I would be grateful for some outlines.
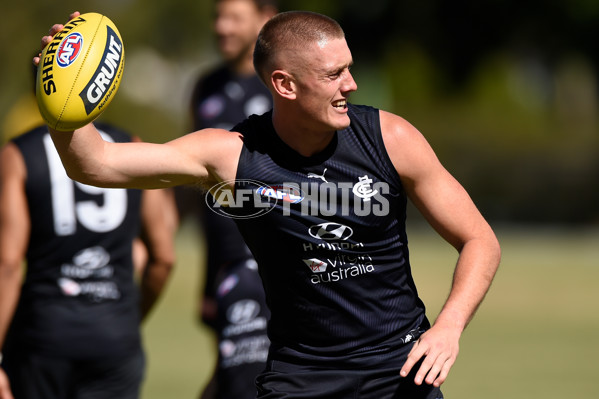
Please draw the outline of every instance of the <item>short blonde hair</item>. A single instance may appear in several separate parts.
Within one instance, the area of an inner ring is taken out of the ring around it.
[[[342,39],[346,37],[340,25],[334,19],[321,14],[305,11],[290,11],[277,14],[264,25],[258,37],[253,56],[254,67],[260,78],[266,83],[269,72],[275,69],[274,62],[276,54],[284,50],[305,48],[313,43],[331,39]]]

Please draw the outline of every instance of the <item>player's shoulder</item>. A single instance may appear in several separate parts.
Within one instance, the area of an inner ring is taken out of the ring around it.
[[[407,120],[403,117],[388,111],[383,110],[379,110],[379,114],[382,134],[385,140],[407,140],[411,138],[415,138],[417,136],[421,136],[420,132]]]
[[[400,176],[413,176],[416,172],[433,166],[438,164],[435,154],[427,140],[419,130],[403,117],[387,111],[380,111],[382,137],[386,151]]]

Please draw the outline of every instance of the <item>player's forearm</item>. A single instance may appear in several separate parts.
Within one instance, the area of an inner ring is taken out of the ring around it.
[[[19,299],[23,275],[23,271],[20,263],[11,262],[9,263],[0,261],[0,351],[3,346],[6,335]]]
[[[145,268],[141,283],[141,297],[140,308],[142,321],[146,319],[150,312],[153,308],[164,289],[169,278],[174,265],[173,262],[168,261],[166,262],[150,262]]]
[[[178,227],[178,221],[173,190],[145,190],[142,199],[142,212],[143,228],[142,239],[148,254],[148,261],[141,278],[141,290],[142,294],[141,307],[142,320],[147,317],[163,290],[174,266],[176,257],[174,243],[174,237]]]
[[[454,329],[463,330],[471,320],[482,302],[490,287],[500,262],[500,246],[492,233],[486,238],[473,240],[465,244],[461,251],[455,270],[451,290],[448,298],[434,324]]]

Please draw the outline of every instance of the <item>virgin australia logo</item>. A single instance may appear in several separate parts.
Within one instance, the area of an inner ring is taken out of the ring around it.
[[[310,269],[313,273],[320,273],[325,272],[327,267],[327,263],[315,258],[310,258],[312,259],[303,259],[303,261]]]
[[[331,258],[328,257],[324,260],[316,258],[303,259],[303,261],[312,273],[309,277],[312,284],[333,283],[366,275],[375,272],[375,268],[369,255],[365,254],[362,256],[353,256],[345,254],[338,254]]]

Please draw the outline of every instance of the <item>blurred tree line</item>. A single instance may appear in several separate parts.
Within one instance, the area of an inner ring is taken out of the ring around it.
[[[444,164],[468,190],[487,218],[493,221],[558,224],[599,224],[599,108],[597,79],[599,71],[599,2],[592,0],[491,0],[481,1],[403,0],[336,1],[306,0],[280,0],[281,10],[302,9],[324,13],[338,20],[344,28],[355,60],[353,71],[359,87],[351,102],[369,104],[397,113],[411,122],[426,136]],[[31,101],[30,59],[42,33],[53,23],[64,21],[71,10],[102,12],[117,24],[125,41],[127,61],[124,81],[118,96],[102,118],[115,122],[150,141],[164,141],[189,131],[188,104],[190,84],[196,76],[219,61],[211,36],[212,1],[175,0],[151,3],[131,0],[88,0],[83,6],[76,0],[63,0],[59,6],[50,1],[32,0],[26,6],[15,2],[2,4],[1,20],[8,33],[0,37],[4,63],[0,63],[0,121],[4,136],[12,135],[34,117],[18,111]]]

